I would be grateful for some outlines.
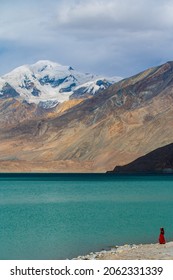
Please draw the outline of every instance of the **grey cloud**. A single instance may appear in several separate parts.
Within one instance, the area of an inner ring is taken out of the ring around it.
[[[173,2],[169,0],[89,0],[85,1],[81,0],[52,0],[48,2],[45,0],[29,0],[23,1],[1,0],[0,5],[1,14],[0,21],[0,41],[2,44],[0,51],[1,73],[6,72],[12,68],[25,63],[32,63],[37,60],[42,59],[50,59],[66,65],[71,65],[75,68],[82,71],[108,75],[117,75],[125,76],[133,74],[146,68],[164,61],[173,59],[172,46],[173,48],[173,38],[172,34],[173,22]]]

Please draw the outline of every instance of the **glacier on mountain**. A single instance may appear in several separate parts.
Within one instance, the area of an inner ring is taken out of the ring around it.
[[[11,97],[26,101],[30,103],[40,104],[39,105],[46,109],[54,107],[58,104],[73,98],[85,98],[91,95],[93,95],[97,92],[107,88],[112,84],[120,80],[122,78],[118,77],[111,78],[99,77],[99,76],[86,73],[82,73],[75,70],[70,66],[64,66],[60,64],[46,60],[41,60],[34,64],[30,65],[24,65],[19,67],[4,75],[0,79],[0,98],[7,98]]]

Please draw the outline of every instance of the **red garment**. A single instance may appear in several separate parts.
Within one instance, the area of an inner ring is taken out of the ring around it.
[[[165,244],[166,242],[164,236],[163,232],[162,234],[161,232],[159,238],[159,243],[161,244]]]

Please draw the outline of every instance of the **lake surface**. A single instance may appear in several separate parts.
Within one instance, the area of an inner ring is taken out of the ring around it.
[[[86,254],[92,251],[98,251],[102,249],[107,249],[114,245],[123,245],[129,243],[136,243],[134,244],[157,242],[159,233],[161,227],[165,227],[165,236],[168,241],[173,240],[173,176],[119,176],[111,174],[80,174],[38,175],[12,175],[0,175],[0,259],[62,259],[71,258]]]

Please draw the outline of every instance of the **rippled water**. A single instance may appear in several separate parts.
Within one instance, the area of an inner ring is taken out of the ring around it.
[[[167,240],[173,240],[173,176],[121,176],[97,174],[76,174],[52,175],[40,175],[0,176],[0,259],[61,259],[72,258],[82,254],[103,249],[113,245],[121,245],[127,243],[140,243],[157,242],[160,227],[164,227]]]

